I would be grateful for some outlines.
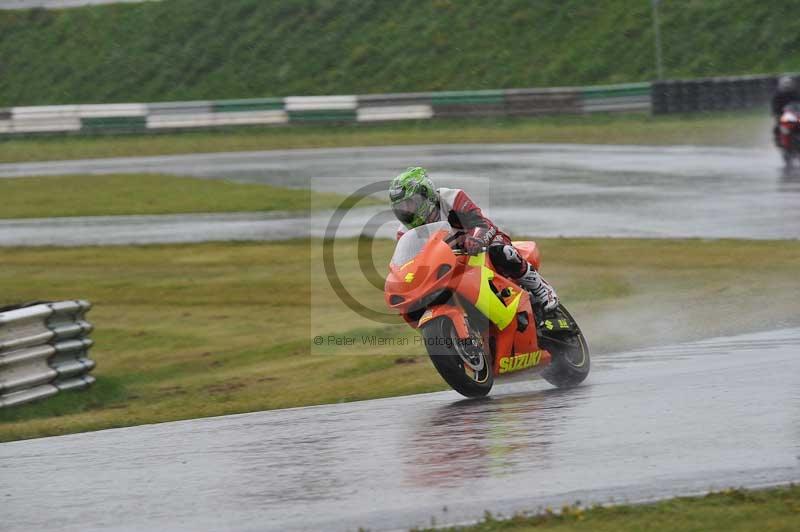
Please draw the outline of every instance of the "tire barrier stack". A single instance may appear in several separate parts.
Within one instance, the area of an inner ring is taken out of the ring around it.
[[[92,330],[92,325],[84,319],[91,306],[86,300],[47,302],[0,308],[0,409],[49,397],[61,391],[86,388],[96,380],[88,374],[95,366],[95,362],[88,358],[88,353],[93,341],[87,337]]]
[[[686,113],[710,111],[738,110],[767,107],[776,89],[778,76],[746,76],[742,77],[722,77],[698,79],[661,81],[652,84],[652,114]]]
[[[203,128],[331,122],[337,123],[384,122],[403,120],[427,120],[441,118],[528,116],[623,111],[650,111],[650,83],[632,84],[591,87],[433,92],[372,95],[303,96],[233,100],[176,102],[41,106],[0,109],[0,135],[71,134],[103,134],[136,133]]]

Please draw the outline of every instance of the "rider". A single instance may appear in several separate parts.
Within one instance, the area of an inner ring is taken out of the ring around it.
[[[783,112],[784,107],[791,103],[800,101],[800,94],[797,89],[797,85],[794,79],[790,76],[781,76],[778,81],[778,88],[772,99],[772,112],[776,120],[779,120]],[[779,141],[779,126],[776,124],[773,129],[773,132],[776,144],[780,146]]]
[[[773,115],[777,118],[779,118],[783,112],[784,107],[790,103],[800,101],[800,95],[798,92],[795,80],[790,76],[781,76],[778,81],[778,89],[772,99],[772,109]]]
[[[393,179],[389,191],[393,212],[403,225],[399,229],[397,235],[398,240],[407,229],[412,229],[428,223],[447,221],[454,228],[464,230],[466,234],[463,243],[464,250],[471,255],[477,255],[487,246],[491,262],[499,273],[514,280],[533,295],[534,303],[542,304],[546,312],[558,307],[559,300],[555,291],[527,261],[523,259],[511,243],[509,236],[499,230],[495,224],[483,215],[480,209],[462,189],[436,188],[424,169],[420,167],[411,167]]]

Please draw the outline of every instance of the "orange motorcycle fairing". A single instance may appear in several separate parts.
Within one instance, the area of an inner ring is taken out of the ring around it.
[[[511,280],[496,273],[487,257],[478,256],[470,261],[470,265],[479,266],[489,269],[487,282],[481,288],[487,297],[490,293],[492,299],[500,301],[506,310],[499,310],[500,317],[490,326],[491,334],[494,338],[494,374],[497,376],[546,364],[550,362],[550,354],[539,350],[535,318],[529,293]],[[490,305],[485,308],[485,314],[493,312]],[[505,323],[510,318],[509,323]]]
[[[445,317],[451,320],[458,336],[461,340],[469,339],[470,335],[464,311],[460,306],[454,305],[443,305],[430,306],[423,314],[418,321],[415,328],[421,327],[426,323],[436,318]]]
[[[448,285],[457,266],[457,258],[448,244],[443,241],[448,235],[448,231],[441,231],[434,234],[419,253],[412,259],[401,265],[391,264],[385,283],[384,295],[387,306],[403,315],[404,319],[413,327],[418,327],[413,311],[425,308],[436,299],[435,295],[441,295],[442,291],[448,289]]]
[[[461,339],[468,339],[478,331],[492,363],[492,373],[497,377],[550,363],[550,354],[538,348],[536,322],[529,293],[495,271],[486,251],[474,257],[455,253],[445,240],[450,235],[449,231],[442,230],[432,233],[414,256],[401,264],[394,263],[394,256],[385,283],[385,301],[388,306],[399,313],[411,327],[419,328],[436,318],[448,318],[452,323],[455,334]],[[471,330],[466,306],[481,313],[488,321],[489,326],[480,331]],[[534,242],[521,242],[522,250],[526,259],[538,268],[539,252]]]

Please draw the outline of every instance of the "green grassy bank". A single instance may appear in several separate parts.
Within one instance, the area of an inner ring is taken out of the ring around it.
[[[789,486],[760,491],[750,491],[731,489],[701,497],[683,497],[647,505],[631,506],[598,507],[585,510],[574,507],[564,507],[559,514],[547,510],[536,516],[521,515],[507,520],[501,520],[488,515],[481,524],[473,526],[434,530],[454,532],[532,532],[544,531],[565,532],[612,532],[623,531],[671,532],[677,530],[684,532],[792,532],[800,529],[800,486]]]
[[[313,192],[307,189],[291,189],[266,185],[155,174],[114,174],[110,175],[76,175],[18,178],[0,180],[0,197],[12,199],[0,205],[0,219],[73,216],[130,215],[233,212],[242,211],[309,211],[312,204],[316,208],[334,208],[340,205],[344,197],[334,194]]]
[[[252,0],[173,0],[129,5],[117,5],[59,10],[0,11],[0,107],[18,105],[212,99],[314,94],[335,94],[553,86],[650,80],[656,78],[650,1],[613,0],[597,3],[574,0],[467,2],[452,0],[383,2],[378,0],[298,0],[275,2]],[[800,70],[800,35],[787,29],[786,18],[791,12],[784,0],[678,0],[661,3],[660,14],[666,77],[724,75]]]
[[[88,318],[95,324],[93,358],[98,362],[96,386],[85,392],[65,393],[42,403],[0,411],[0,441],[198,417],[434,391],[447,388],[418,345],[311,348],[311,336],[318,334],[398,336],[412,333],[404,324],[379,324],[349,313],[322,277],[320,242],[300,240],[270,243],[220,243],[115,247],[0,249],[0,305],[30,300],[87,298],[95,305]],[[800,265],[800,242],[665,240],[547,239],[540,241],[544,257],[543,270],[583,328],[595,353],[799,324],[795,281]],[[337,242],[337,264],[343,283],[359,301],[382,310],[384,296],[358,271],[358,240],[344,240]],[[379,272],[388,262],[394,243],[380,240],[371,249]],[[758,268],[742,268],[742,264],[759,264]]]
[[[70,136],[15,138],[0,139],[0,163],[149,155],[282,149],[453,143],[522,143],[529,142],[670,145],[676,144],[751,147],[765,147],[771,144],[771,120],[767,113],[750,112],[734,114],[721,113],[651,117],[643,114],[567,116],[531,118],[437,120],[386,124],[366,124],[235,129],[218,131],[199,131],[174,134],[108,136]]]

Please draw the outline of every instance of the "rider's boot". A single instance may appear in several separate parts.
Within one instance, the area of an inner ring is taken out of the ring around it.
[[[542,305],[546,313],[553,310],[559,305],[559,299],[553,287],[529,264],[527,271],[524,275],[517,279],[518,284],[533,294],[534,304]]]

